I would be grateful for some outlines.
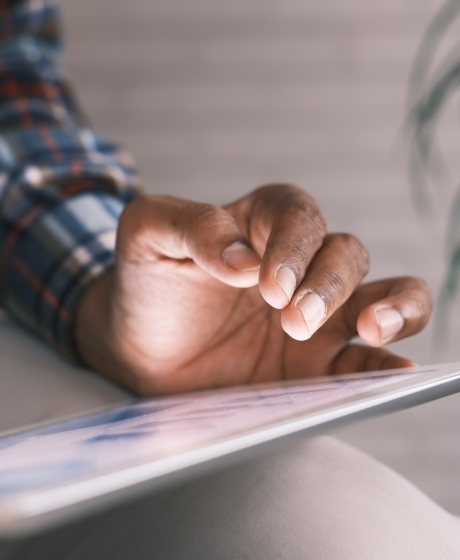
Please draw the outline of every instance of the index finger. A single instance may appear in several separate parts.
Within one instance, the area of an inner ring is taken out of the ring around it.
[[[275,184],[259,188],[248,197],[228,208],[258,253],[263,256],[259,277],[259,285],[263,298],[273,307],[281,309],[288,305],[295,290],[304,277],[307,267],[321,246],[326,234],[326,223],[314,198],[301,189],[293,185]]]

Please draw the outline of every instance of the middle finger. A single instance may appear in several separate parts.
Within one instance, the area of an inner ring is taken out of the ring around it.
[[[288,304],[297,286],[303,278],[307,267],[316,253],[321,248],[326,232],[326,223],[316,202],[309,194],[294,185],[282,184],[275,184],[262,187],[227,208],[262,259],[259,277],[259,287],[262,295],[269,305],[282,310]]]
[[[326,237],[322,246],[307,269],[305,277],[294,294],[290,303],[281,313],[281,320],[282,326],[286,333],[296,340],[308,340],[324,322],[348,299],[367,273],[369,268],[369,260],[367,252],[357,238],[349,234],[331,234]]]

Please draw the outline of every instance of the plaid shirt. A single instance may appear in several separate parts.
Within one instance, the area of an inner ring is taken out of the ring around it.
[[[59,12],[51,0],[0,0],[0,284],[1,304],[12,316],[56,346],[68,356],[76,358],[72,332],[77,305],[87,286],[113,266],[116,230],[119,216],[125,204],[140,192],[140,181],[130,156],[124,150],[96,134],[89,126],[60,67]]]

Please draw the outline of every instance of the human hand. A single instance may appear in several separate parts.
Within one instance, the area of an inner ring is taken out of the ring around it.
[[[270,185],[259,189],[224,208],[163,196],[149,196],[138,198],[126,207],[120,221],[117,240],[117,264],[113,270],[90,287],[79,308],[75,332],[77,346],[83,360],[90,366],[134,390],[144,394],[175,392],[217,386],[408,366],[414,363],[393,355],[379,347],[417,332],[425,326],[431,311],[431,298],[424,281],[413,278],[399,278],[359,285],[368,270],[368,254],[356,237],[345,234],[327,235],[325,222],[314,200],[302,190],[290,185]],[[348,343],[358,333],[368,347]]]

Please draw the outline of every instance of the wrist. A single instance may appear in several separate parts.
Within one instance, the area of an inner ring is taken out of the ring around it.
[[[111,306],[114,277],[114,271],[112,270],[91,284],[82,299],[77,312],[74,331],[75,344],[79,357],[85,365],[124,385],[128,385],[132,388],[132,383],[127,382],[127,374],[117,354],[111,327]]]

